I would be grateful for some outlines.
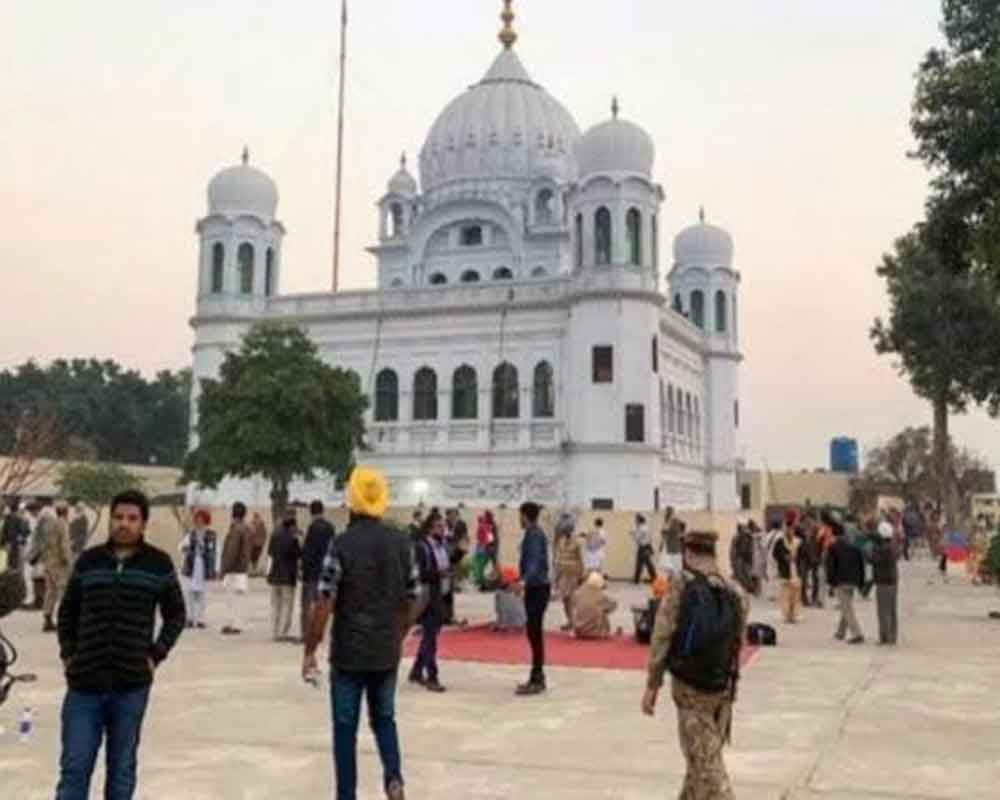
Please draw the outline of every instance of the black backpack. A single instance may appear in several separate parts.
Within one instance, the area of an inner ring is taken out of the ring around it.
[[[666,667],[674,677],[689,685],[706,692],[720,692],[731,688],[738,677],[738,650],[743,632],[740,623],[739,599],[729,587],[714,586],[702,573],[686,573],[687,578],[681,601],[678,622],[666,660]]]
[[[747,626],[747,640],[751,645],[766,646],[777,646],[777,637],[775,629],[769,625],[758,623],[754,623]]]

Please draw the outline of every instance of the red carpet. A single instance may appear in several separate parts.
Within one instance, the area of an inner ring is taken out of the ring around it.
[[[632,636],[615,637],[602,641],[578,640],[564,633],[546,631],[545,642],[547,664],[553,666],[619,670],[644,670],[647,666],[649,648],[636,642]],[[458,661],[512,665],[526,665],[530,663],[530,651],[525,635],[521,632],[495,633],[486,624],[463,629],[449,628],[440,634],[438,642],[438,659],[444,661]],[[743,668],[748,667],[756,657],[758,647],[748,646],[743,648],[741,660]],[[419,633],[406,640],[405,656],[414,657],[419,645]]]

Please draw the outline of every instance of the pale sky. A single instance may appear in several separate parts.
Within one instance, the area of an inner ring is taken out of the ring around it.
[[[583,130],[607,117],[612,94],[620,95],[622,115],[645,126],[657,145],[655,176],[665,187],[661,253],[704,203],[709,220],[733,232],[742,279],[741,314],[746,360],[742,375],[745,457],[773,468],[823,466],[831,436],[848,433],[870,444],[909,424],[929,423],[930,411],[872,348],[866,332],[886,301],[874,270],[884,252],[921,214],[928,176],[904,155],[912,144],[908,124],[914,72],[924,51],[938,39],[939,0],[701,0],[518,0],[518,52],[532,77],[568,107]],[[329,288],[335,137],[334,109],[339,2],[256,0],[104,0],[100,3],[8,3],[0,3],[0,210],[4,295],[0,317],[0,368],[31,358],[108,356],[147,372],[189,364],[196,269],[195,220],[205,213],[205,185],[217,170],[236,162],[245,142],[253,163],[275,177],[281,193],[279,216],[287,227],[282,292],[322,291]],[[497,53],[500,0],[352,0],[351,13],[343,259],[345,288],[374,286],[374,263],[362,249],[376,237],[375,204],[404,149],[414,165],[425,134],[446,103],[482,76]],[[954,423],[958,439],[999,462],[1000,426],[979,413]]]

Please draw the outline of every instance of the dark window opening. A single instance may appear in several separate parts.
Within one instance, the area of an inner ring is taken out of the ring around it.
[[[613,374],[613,346],[594,346],[592,353],[592,370],[594,383],[612,383],[614,379]]]
[[[652,370],[655,374],[659,372],[659,356],[658,337],[654,335],[652,338]]]
[[[461,242],[462,246],[481,246],[483,243],[483,229],[481,225],[463,227],[461,231]]]
[[[603,498],[593,498],[591,502],[591,509],[595,511],[610,511],[614,509],[614,503],[613,499]]]
[[[640,404],[627,404],[625,410],[625,434],[626,442],[635,443],[641,443],[645,442],[645,420],[644,405]]]

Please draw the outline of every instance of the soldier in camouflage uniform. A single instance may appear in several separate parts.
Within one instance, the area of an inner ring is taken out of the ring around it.
[[[680,746],[688,768],[679,800],[733,800],[734,796],[722,756],[723,747],[728,743],[736,686],[720,692],[705,692],[689,685],[674,677],[672,681],[672,695],[677,710]],[[670,582],[668,593],[658,609],[651,645],[647,687],[642,703],[642,712],[650,716],[654,714],[659,692],[664,682],[667,655],[679,620],[680,608],[686,582],[691,579],[691,572],[702,573],[714,585],[728,588],[738,599],[740,632],[745,629],[749,609],[745,596],[738,586],[721,575],[715,554],[718,535],[713,532],[688,532],[683,538],[684,571]],[[733,659],[739,658],[740,635]]]

